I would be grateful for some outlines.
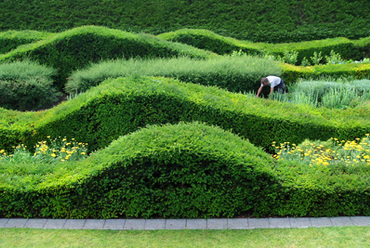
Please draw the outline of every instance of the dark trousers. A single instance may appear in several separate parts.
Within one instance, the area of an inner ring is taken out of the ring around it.
[[[277,92],[283,94],[284,94],[286,90],[286,86],[283,80],[282,79],[279,85],[278,83],[278,85],[274,87],[274,93]]]

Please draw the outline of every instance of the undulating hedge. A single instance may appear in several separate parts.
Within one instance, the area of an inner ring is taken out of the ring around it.
[[[81,0],[77,1],[69,0],[39,1],[31,0],[0,1],[0,30],[14,29],[19,30],[25,29],[59,31],[84,25],[99,25],[136,32],[147,32],[156,34],[185,28],[208,29],[226,36],[230,36],[241,39],[262,42],[295,42],[305,40],[313,40],[337,37],[357,38],[370,36],[370,31],[368,27],[370,7],[368,0],[335,0],[315,0],[305,1],[287,0],[271,1],[267,0],[253,1],[197,0],[180,1],[168,0],[145,0],[125,1],[107,0],[103,1],[93,0]]]
[[[54,78],[56,74],[56,70],[52,68],[40,65],[40,64],[26,60],[17,62],[0,64],[0,107],[24,111],[45,109],[51,107],[54,103],[58,102],[61,95],[53,86]]]
[[[92,218],[154,218],[158,217],[177,218],[233,217],[237,215],[262,216],[312,216],[369,215],[369,190],[365,174],[352,173],[335,175],[325,168],[319,169],[305,168],[301,166],[274,162],[270,156],[243,139],[218,127],[212,127],[197,123],[186,124],[182,123],[176,125],[152,126],[119,138],[107,147],[92,154],[86,160],[61,163],[45,172],[36,167],[22,171],[27,164],[4,167],[0,166],[0,217]]]
[[[349,77],[357,79],[365,79],[369,78],[370,72],[370,63],[353,63],[349,64],[339,64],[321,65],[305,67],[301,66],[296,66],[288,64],[281,64],[282,70],[283,68],[282,78],[289,83],[290,82],[297,82],[298,78],[311,79],[319,79],[323,77],[339,78],[342,77]]]
[[[0,148],[9,150],[12,145],[16,145],[22,142],[31,147],[38,141],[42,140],[49,136],[53,137],[64,136],[88,143],[90,150],[106,147],[109,143],[120,136],[134,131],[149,124],[177,123],[181,121],[199,121],[218,126],[247,138],[255,145],[270,150],[272,141],[299,143],[308,138],[312,140],[326,140],[333,136],[342,139],[352,139],[363,136],[370,131],[369,105],[363,104],[359,107],[343,110],[332,110],[256,98],[240,94],[232,93],[222,89],[181,82],[175,79],[161,78],[132,77],[113,80],[108,80],[71,100],[46,111],[37,113],[28,113],[0,110]]]
[[[98,62],[102,60],[110,59],[138,57],[163,57],[186,56],[197,58],[208,58],[216,55],[211,52],[201,50],[188,45],[166,41],[157,37],[145,34],[137,34],[95,26],[87,26],[73,29],[53,35],[41,41],[22,46],[6,54],[0,55],[0,62],[17,60],[26,58],[37,61],[42,64],[58,69],[58,76],[56,81],[58,89],[63,89],[66,82],[66,79],[73,70],[79,69],[91,63]]]
[[[10,30],[5,32],[0,32],[0,54],[6,53],[15,48],[21,45],[35,42],[46,38],[52,35],[52,33],[35,31],[29,30],[18,31],[14,30]]]
[[[314,52],[321,53],[323,57],[330,55],[331,50],[332,50],[341,55],[343,59],[350,60],[348,59],[359,60],[370,56],[370,37],[362,38],[358,40],[351,40],[347,38],[336,38],[303,42],[295,43],[272,44],[268,43],[255,43],[222,36],[208,30],[203,30],[184,29],[158,35],[158,37],[171,41],[183,43],[214,52],[221,55],[228,54],[240,50],[248,54],[260,54],[265,53],[277,56],[283,56],[286,51],[290,52],[294,51],[298,52],[297,64],[300,64],[304,58],[309,59],[313,56]]]
[[[196,83],[204,85],[215,85],[233,92],[243,92],[256,91],[260,85],[260,79],[268,75],[281,75],[282,70],[277,62],[270,60],[250,56],[232,57],[229,56],[205,60],[194,59],[186,57],[166,59],[151,59],[147,60],[137,59],[108,61],[94,64],[87,68],[73,72],[66,85],[66,92],[71,94],[83,92],[90,88],[99,84],[107,78],[114,78],[134,75],[145,76],[162,76],[176,78],[182,81]]]

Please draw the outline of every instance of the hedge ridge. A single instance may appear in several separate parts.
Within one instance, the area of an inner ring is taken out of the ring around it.
[[[145,76],[161,76],[175,78],[185,82],[198,83],[204,85],[215,85],[233,92],[242,92],[257,91],[260,84],[260,79],[268,75],[281,75],[281,71],[280,66],[277,62],[257,57],[245,56],[238,57],[222,56],[217,58],[205,60],[194,59],[186,57],[172,58],[147,59],[145,60],[139,59],[121,60],[107,61],[91,65],[87,68],[73,72],[69,78],[65,90],[70,94],[82,92],[97,85],[106,79],[136,75]]]
[[[52,35],[52,33],[35,31],[33,30],[24,30],[22,31],[11,30],[4,32],[0,32],[0,54],[6,53],[17,47],[21,45],[30,43],[44,39]]]
[[[323,57],[330,55],[331,50],[332,50],[341,55],[343,59],[348,59],[359,60],[370,55],[370,37],[362,38],[358,40],[352,40],[341,37],[329,39],[317,40],[295,43],[284,43],[278,44],[262,43],[255,43],[242,40],[238,40],[230,37],[225,37],[208,30],[181,29],[173,32],[164,33],[157,36],[168,40],[183,43],[214,52],[221,55],[230,53],[241,50],[246,53],[251,54],[257,54],[266,53],[276,55],[283,56],[285,51],[295,51],[299,52],[297,61],[300,65],[304,57],[308,59],[313,56],[313,52],[321,52]]]
[[[284,164],[277,166],[271,157],[245,140],[220,128],[197,123],[186,124],[182,123],[176,125],[154,126],[148,127],[117,139],[106,148],[94,153],[84,160],[65,163],[61,163],[48,172],[15,174],[11,169],[0,167],[0,217],[20,217],[33,218],[37,217],[68,218],[99,218],[136,217],[151,218],[155,217],[176,218],[231,217],[242,214],[256,216],[316,216],[365,215],[369,213],[369,190],[363,177],[355,173],[334,176],[325,169],[306,169],[302,174],[292,166]]]
[[[34,0],[16,0],[14,1],[1,1],[0,6],[0,15],[4,18],[0,24],[0,30],[17,29],[27,29],[57,31],[84,25],[100,25],[129,31],[154,33],[156,34],[185,28],[208,29],[223,35],[260,42],[295,42],[305,40],[312,40],[333,37],[339,37],[356,38],[369,36],[368,21],[368,14],[370,10],[370,6],[367,0],[359,0],[355,1],[343,0],[332,1],[326,0],[296,1],[292,0],[278,1],[253,1],[195,0],[183,1],[153,0],[117,1],[113,0],[101,1],[94,0],[68,1],[48,1],[42,2]]]
[[[41,64],[55,68],[59,70],[59,75],[56,81],[59,89],[63,89],[66,79],[73,70],[79,69],[89,64],[103,60],[110,59],[138,57],[163,57],[186,56],[198,58],[205,58],[217,56],[211,52],[198,49],[188,45],[171,42],[146,34],[136,34],[123,31],[94,26],[84,26],[56,34],[36,43],[33,43],[17,48],[6,54],[0,55],[0,62],[24,59],[36,60]]]
[[[11,145],[16,145],[21,141],[25,142],[30,147],[37,141],[41,140],[50,135],[52,137],[65,136],[89,143],[92,150],[105,147],[113,140],[120,136],[134,131],[149,124],[176,123],[180,121],[201,121],[211,125],[216,125],[249,139],[252,144],[268,149],[273,141],[280,142],[290,141],[296,144],[308,138],[314,140],[326,140],[333,136],[342,139],[351,139],[362,136],[369,132],[370,125],[368,113],[370,106],[362,106],[357,108],[345,110],[331,110],[323,108],[318,109],[306,106],[254,98],[248,98],[244,95],[232,93],[213,87],[208,87],[192,84],[186,84],[173,79],[159,78],[134,78],[108,80],[100,85],[73,99],[44,112],[26,113],[9,112],[12,117],[7,117],[8,111],[2,110],[0,131],[1,137],[1,147],[9,149]]]
[[[297,82],[298,79],[301,78],[319,79],[323,77],[339,78],[342,77],[352,77],[356,79],[365,79],[369,78],[370,72],[370,63],[353,63],[351,64],[339,64],[321,65],[305,67],[301,66],[297,66],[288,64],[281,64],[282,70],[283,70],[282,74],[282,78],[289,83],[290,82]]]

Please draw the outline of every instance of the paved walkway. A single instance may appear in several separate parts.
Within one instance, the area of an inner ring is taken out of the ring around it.
[[[51,229],[77,229],[134,230],[161,230],[166,229],[170,230],[183,229],[244,229],[267,228],[297,228],[320,227],[345,226],[370,226],[370,217],[324,217],[320,218],[264,218],[258,219],[252,218],[230,219],[147,219],[110,219],[104,220],[86,219],[82,220],[78,219],[0,219],[0,228],[28,228]]]

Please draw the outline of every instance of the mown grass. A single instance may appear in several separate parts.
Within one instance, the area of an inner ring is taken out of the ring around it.
[[[266,229],[244,230],[180,230],[172,231],[168,230],[152,231],[124,231],[102,230],[51,230],[29,229],[0,229],[0,246],[9,248],[14,247],[20,248],[25,247],[29,248],[34,247],[40,248],[45,247],[135,247],[245,247],[259,247],[261,248],[280,247],[368,247],[370,240],[370,227],[339,227],[296,229]]]

